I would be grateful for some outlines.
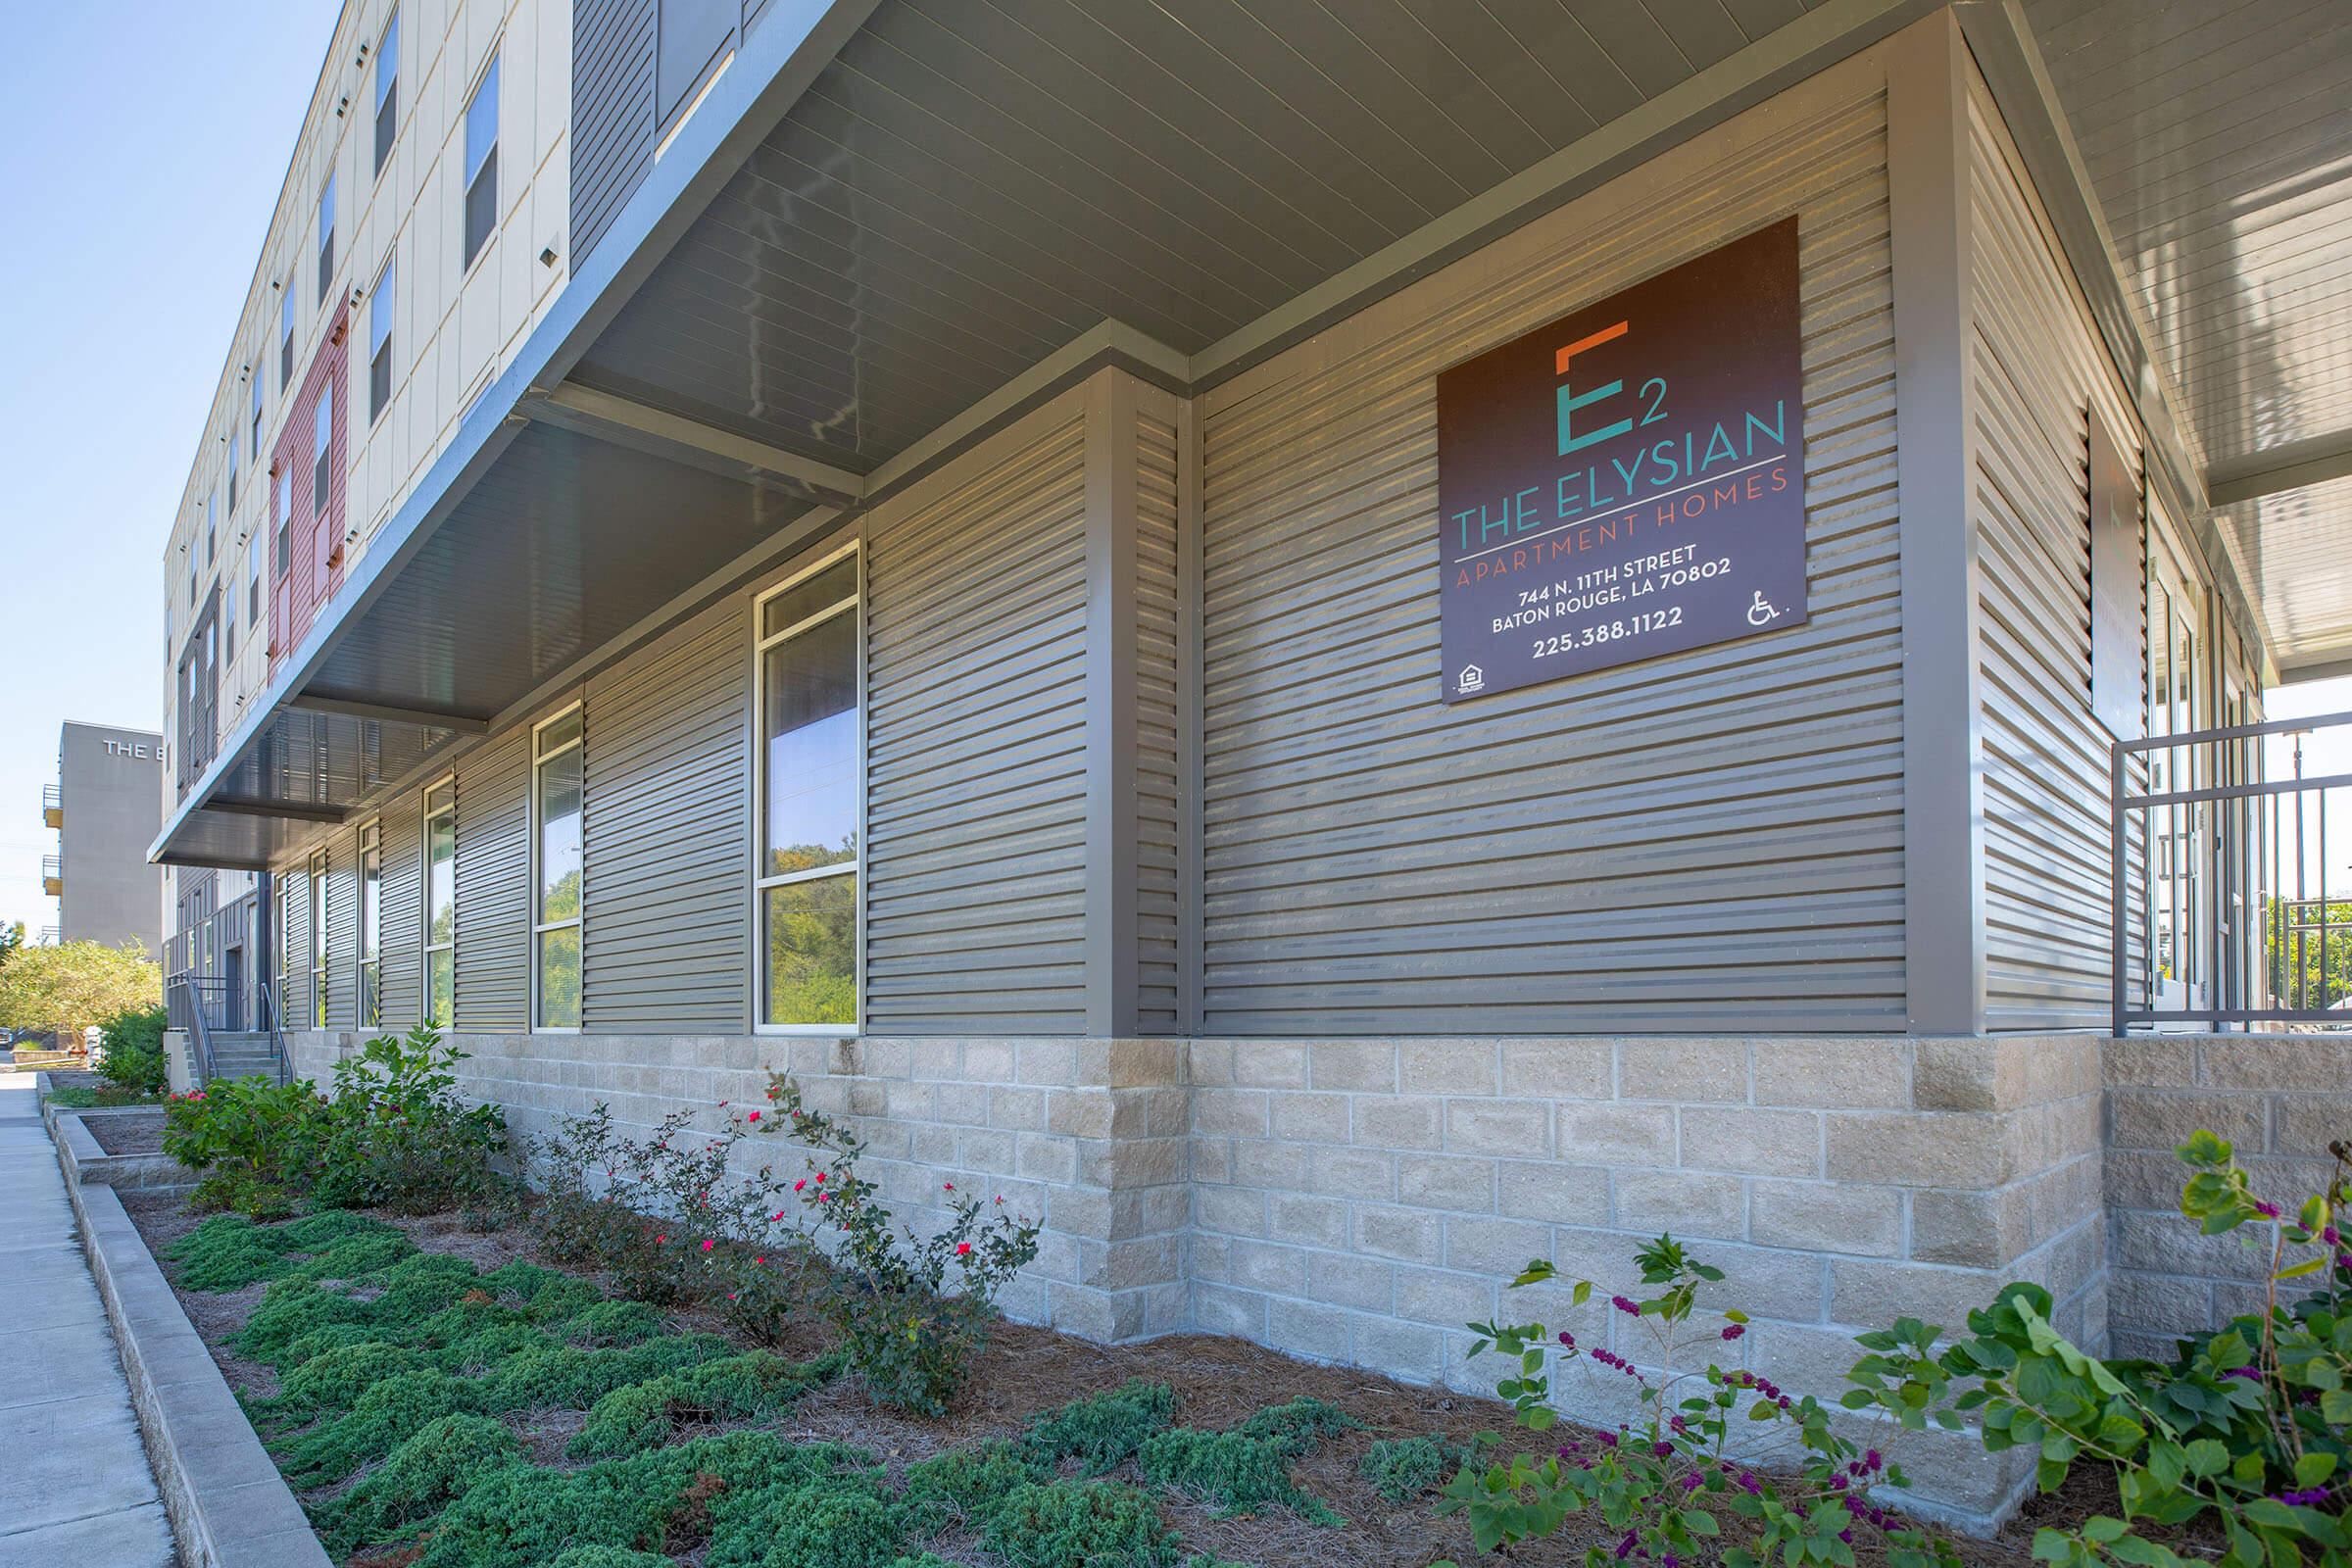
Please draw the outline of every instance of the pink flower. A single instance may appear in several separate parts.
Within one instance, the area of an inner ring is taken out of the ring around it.
[[[968,1255],[972,1250],[970,1243],[958,1243],[955,1250],[957,1256]]]
[[[666,1233],[658,1234],[654,1239],[656,1245],[665,1244],[667,1239]]]
[[[944,1185],[944,1190],[951,1193],[955,1191],[955,1183],[949,1182]]]
[[[820,1185],[826,1181],[827,1177],[827,1172],[820,1171],[816,1175],[814,1179]]]
[[[748,1113],[747,1121],[757,1123],[760,1118],[761,1112],[755,1110]]]
[[[701,1244],[701,1250],[707,1253],[711,1251],[714,1246],[712,1239],[705,1239]]]
[[[795,1182],[793,1189],[796,1193],[803,1191],[808,1185],[807,1179],[803,1178]],[[781,1217],[780,1213],[777,1217]]]
[[[730,1101],[722,1100],[716,1103],[718,1108],[725,1108],[730,1104]]]

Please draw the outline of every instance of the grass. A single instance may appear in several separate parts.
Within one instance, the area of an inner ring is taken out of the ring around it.
[[[359,1568],[397,1563],[422,1568],[648,1568],[693,1552],[709,1568],[942,1568],[956,1543],[979,1542],[1010,1568],[1244,1568],[1188,1553],[1161,1512],[1159,1488],[1173,1488],[1233,1514],[1279,1503],[1312,1523],[1340,1523],[1328,1505],[1298,1488],[1290,1466],[1351,1421],[1334,1406],[1306,1397],[1262,1409],[1228,1431],[1174,1426],[1178,1400],[1167,1385],[1138,1380],[1037,1414],[1018,1437],[964,1444],[892,1473],[871,1451],[842,1443],[787,1441],[770,1428],[800,1400],[843,1373],[836,1353],[799,1361],[678,1326],[645,1304],[612,1298],[579,1277],[517,1261],[486,1272],[465,1258],[419,1250],[403,1231],[368,1215],[330,1209],[279,1225],[217,1215],[165,1250],[185,1289],[221,1292],[267,1286],[231,1346],[278,1372],[276,1393],[246,1407],[331,1552]],[[1133,1461],[1147,1485],[1095,1478]],[[533,1430],[569,1431],[556,1452]]]
[[[48,1098],[52,1103],[62,1108],[78,1109],[119,1106],[150,1105],[162,1103],[162,1096],[110,1084],[94,1088],[84,1085],[69,1085],[51,1089]]]

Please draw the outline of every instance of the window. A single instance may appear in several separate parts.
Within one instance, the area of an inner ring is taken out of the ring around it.
[[[209,570],[217,562],[219,495],[218,491],[206,496],[205,567]]]
[[[310,1014],[313,1028],[325,1029],[327,1021],[327,932],[325,914],[325,899],[327,876],[327,858],[324,852],[313,852],[308,862],[308,901],[307,913],[310,960]]]
[[[318,209],[318,298],[322,304],[327,297],[334,274],[335,229],[335,176],[330,172],[321,193]]]
[[[392,346],[395,271],[393,259],[388,255],[371,294],[369,304],[369,416],[371,425],[382,414],[389,402],[392,389]]]
[[[264,403],[263,380],[261,374],[256,374],[253,379],[250,400],[250,425],[249,442],[257,467],[262,465],[262,451]]]
[[[290,873],[274,877],[273,890],[276,918],[275,963],[273,1015],[281,1027],[293,1021],[288,1015],[291,963],[295,934],[291,897],[294,877]]]
[[[276,576],[282,578],[288,574],[290,557],[291,492],[290,473],[281,469],[277,476],[276,499],[276,521],[273,547]]]
[[[238,434],[233,425],[226,434],[227,457],[226,467],[226,508],[233,516],[236,505],[239,473],[239,445]]]
[[[334,380],[330,378],[321,385],[314,416],[314,515],[323,515],[327,509],[329,498],[329,460],[333,430]]]
[[[257,540],[247,552],[247,623],[250,628],[259,628],[261,621],[261,601],[264,573],[264,558],[267,552],[263,543]]]
[[[760,1023],[773,1026],[855,1025],[858,1019],[857,938],[859,733],[858,557],[854,548],[760,598],[756,613],[758,760],[755,894],[761,987]]]
[[[290,283],[284,290],[281,305],[279,359],[281,397],[291,392],[294,358],[295,305]],[[255,418],[258,433],[260,418],[260,400],[257,386]]]
[[[469,267],[495,228],[498,215],[498,57],[494,54],[466,108],[465,120],[465,180],[462,263]]]
[[[399,17],[396,10],[385,26],[376,52],[374,77],[374,128],[373,172],[380,175],[391,152],[397,132],[398,115],[398,62]]]
[[[583,746],[581,710],[577,706],[535,728],[533,804],[536,879],[533,919],[535,1028],[575,1030],[581,1024]]]
[[[237,597],[233,581],[223,583],[220,598],[221,612],[220,652],[222,660],[234,660]]]
[[[382,861],[380,822],[364,823],[359,832],[359,886],[358,1028],[372,1029],[381,1023],[380,908]]]
[[[454,1004],[455,895],[455,784],[447,778],[424,791],[422,917],[423,923],[422,1021],[443,1028],[452,1021]]]
[[[198,567],[192,559],[187,581],[187,605],[192,609],[196,603],[197,595]]]

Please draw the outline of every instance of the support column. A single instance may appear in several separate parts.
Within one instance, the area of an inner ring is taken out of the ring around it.
[[[1976,403],[1971,387],[1973,257],[1967,54],[1952,14],[1939,11],[1896,34],[1886,49],[1889,181],[1897,388],[1898,486],[1903,661],[1907,1018],[1912,1034],[1972,1035],[1984,1032],[1985,980],[1984,792],[1980,659],[1980,565],[1974,498],[1977,465]]]
[[[1139,1008],[1136,779],[1138,668],[1136,514],[1138,494],[1137,382],[1122,371],[1104,368],[1087,382],[1085,466],[1087,612],[1085,742],[1087,786],[1085,979],[1087,1035],[1097,1038],[1125,1038],[1137,1033]]]

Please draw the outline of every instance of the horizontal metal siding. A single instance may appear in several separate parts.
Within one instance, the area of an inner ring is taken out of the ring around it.
[[[527,809],[525,784],[529,731],[525,725],[493,739],[464,760],[457,773],[455,1014],[457,1028],[469,1032],[524,1029],[528,1021]]]
[[[310,1009],[308,937],[309,900],[307,872],[299,868],[279,876],[277,907],[282,913],[276,935],[279,939],[273,981],[282,978],[281,1015],[286,1028],[309,1028]]]
[[[2035,210],[1980,103],[1971,100],[1971,166],[1976,479],[1973,500],[1978,532],[1981,694],[1985,860],[1985,1017],[1991,1029],[2095,1028],[2110,1020],[2109,737],[2092,713],[2087,406],[2094,403],[2137,471],[2137,438],[2066,271],[2044,238]]]
[[[1873,95],[1772,129],[1705,172],[1625,200],[1602,221],[1566,210],[1418,286],[1204,400],[1204,1008],[1209,1033],[1899,1029],[1904,1013],[1901,707],[1891,294],[1883,96]],[[1811,621],[1803,627],[1448,708],[1440,704],[1434,375],[1439,369],[1793,210],[1799,215]]]
[[[968,465],[870,519],[867,528],[867,664],[866,1028],[879,1033],[1075,1033],[1084,1030],[1084,649],[1087,614],[1083,403],[1066,396],[998,439],[995,458]]]
[[[745,604],[739,598],[706,611],[589,684],[585,702],[584,1027],[598,1032],[740,1032],[749,1018],[746,978],[750,937],[749,624]]]
[[[327,1026],[336,1029],[357,1029],[358,893],[356,833],[345,831],[333,837],[328,848],[326,884],[327,992]]]
[[[390,804],[381,819],[383,865],[381,930],[382,983],[382,1015],[385,1027],[404,1030],[419,1022],[421,1000],[421,805],[418,795],[412,792]]]
[[[575,275],[653,165],[655,144],[654,99],[657,28],[657,0],[578,0],[572,15],[573,74],[570,189],[573,253],[570,265]]]
[[[1134,436],[1138,450],[1136,518],[1137,749],[1134,790],[1137,851],[1138,1022],[1146,1032],[1174,1032],[1179,1026],[1181,796],[1178,733],[1179,670],[1177,656],[1178,577],[1177,430],[1172,420],[1148,410],[1139,414]]]

